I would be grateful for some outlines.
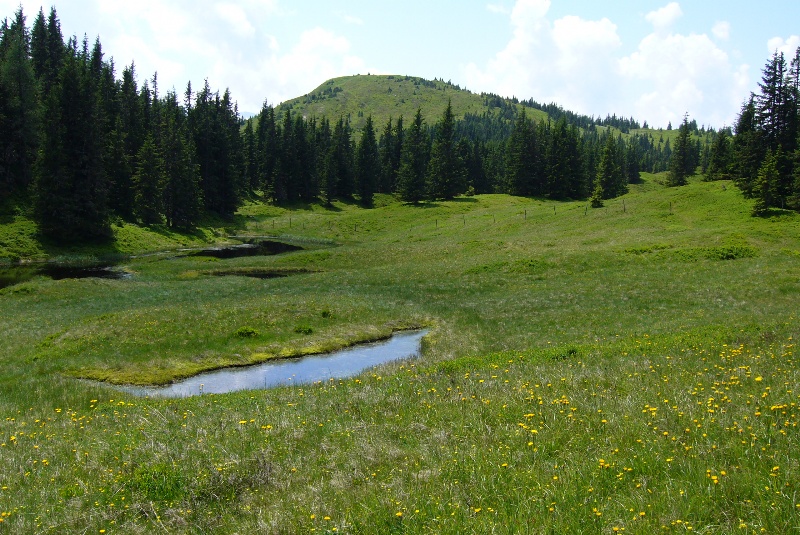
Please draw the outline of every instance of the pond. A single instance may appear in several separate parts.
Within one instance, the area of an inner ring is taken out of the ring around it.
[[[429,332],[428,330],[398,332],[386,340],[354,346],[329,354],[309,356],[297,359],[284,359],[246,367],[228,368],[205,373],[162,387],[121,386],[123,391],[139,396],[178,398],[212,393],[218,394],[243,390],[256,390],[285,385],[303,384],[355,376],[369,368],[392,361],[419,356],[422,338]]]
[[[252,243],[243,243],[245,244],[208,248],[192,252],[190,256],[207,256],[222,259],[228,259],[255,256],[263,256],[274,255],[303,250],[303,247],[280,241],[272,240],[262,240]]]
[[[121,280],[131,278],[130,273],[116,267],[119,262],[131,260],[127,256],[113,261],[94,260],[87,262],[49,262],[0,266],[0,289],[22,283],[39,276],[45,276],[55,280],[68,279],[99,278]],[[169,260],[185,256],[202,256],[229,259],[244,257],[275,255],[304,250],[303,247],[277,240],[262,239],[249,243],[200,249],[188,249],[178,250],[176,255],[163,258]],[[254,272],[241,275],[259,278],[271,278],[289,275],[281,272]]]
[[[96,278],[120,280],[130,278],[132,274],[109,265],[99,265],[81,266],[53,263],[31,265],[15,265],[10,267],[0,268],[0,289],[18,284],[32,279],[37,276],[47,276],[54,280]]]

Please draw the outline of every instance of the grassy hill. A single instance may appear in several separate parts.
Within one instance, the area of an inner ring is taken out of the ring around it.
[[[358,75],[330,79],[308,94],[282,103],[277,110],[281,115],[287,108],[308,118],[329,117],[333,122],[341,116],[349,117],[355,130],[361,131],[368,115],[372,115],[378,133],[390,117],[395,120],[402,115],[408,125],[419,107],[427,123],[432,125],[441,117],[450,99],[456,118],[463,118],[465,114],[500,113],[499,108],[489,106],[483,96],[441,81],[430,81],[416,77],[396,75]],[[548,118],[546,113],[529,109],[528,115],[539,120]]]
[[[4,365],[0,389],[0,532],[30,532],[495,533],[786,533],[797,527],[800,431],[797,297],[800,293],[800,215],[777,211],[769,218],[750,218],[750,204],[728,183],[693,183],[668,190],[647,174],[644,183],[598,210],[579,202],[559,203],[497,194],[412,207],[381,196],[370,211],[342,203],[281,208],[252,204],[241,209],[239,231],[255,236],[274,234],[312,247],[286,255],[221,260],[211,257],[146,256],[126,261],[122,267],[133,276],[125,280],[34,280],[0,290],[0,343]],[[141,399],[76,376],[143,383],[165,381],[204,369],[326,349],[387,335],[394,329],[423,325],[430,328],[421,360],[387,365],[357,377],[297,387],[171,400]],[[297,275],[272,280],[241,276],[254,270],[280,270]]]
[[[335,122],[339,117],[349,117],[357,137],[364,125],[367,117],[371,115],[378,135],[390,117],[395,121],[402,115],[407,126],[419,107],[427,123],[432,126],[441,116],[450,100],[457,120],[468,114],[488,114],[497,117],[505,116],[503,107],[514,107],[519,111],[524,107],[507,99],[499,99],[493,95],[476,94],[466,89],[441,81],[431,81],[416,77],[401,75],[357,75],[330,79],[310,93],[282,103],[276,110],[280,116],[288,109],[309,119],[325,117]],[[651,135],[655,143],[674,143],[679,131],[677,127],[671,130],[659,129],[636,129],[622,135]],[[527,107],[526,114],[535,121],[548,120],[548,113]],[[697,132],[692,137],[704,143],[711,143],[710,135]],[[618,128],[598,126],[598,131],[611,130],[619,134]]]

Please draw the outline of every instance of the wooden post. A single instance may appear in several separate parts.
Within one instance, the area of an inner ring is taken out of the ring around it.
[[[556,207],[557,206],[553,205],[554,215],[556,214]]]
[[[524,219],[526,222],[527,218],[527,209],[525,209],[524,212]]]
[[[626,208],[625,201],[623,198],[623,212],[626,213]]]

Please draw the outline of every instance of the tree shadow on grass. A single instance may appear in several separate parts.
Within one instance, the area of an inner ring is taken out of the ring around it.
[[[781,219],[797,215],[797,212],[787,209],[783,209],[775,207],[772,207],[765,210],[755,214],[752,216],[764,219],[781,218]]]
[[[441,204],[431,201],[416,202],[418,203],[411,202],[407,202],[403,203],[403,206],[422,209],[438,208],[441,207]]]

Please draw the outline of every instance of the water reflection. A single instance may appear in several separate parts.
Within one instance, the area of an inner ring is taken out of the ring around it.
[[[350,347],[330,354],[310,356],[297,359],[286,359],[247,367],[223,369],[198,375],[163,387],[145,387],[127,386],[119,387],[124,391],[140,396],[163,397],[184,397],[212,393],[225,393],[234,391],[263,389],[282,385],[303,384],[354,376],[371,367],[396,360],[419,356],[421,340],[428,332],[427,330],[399,332],[387,340]]]

